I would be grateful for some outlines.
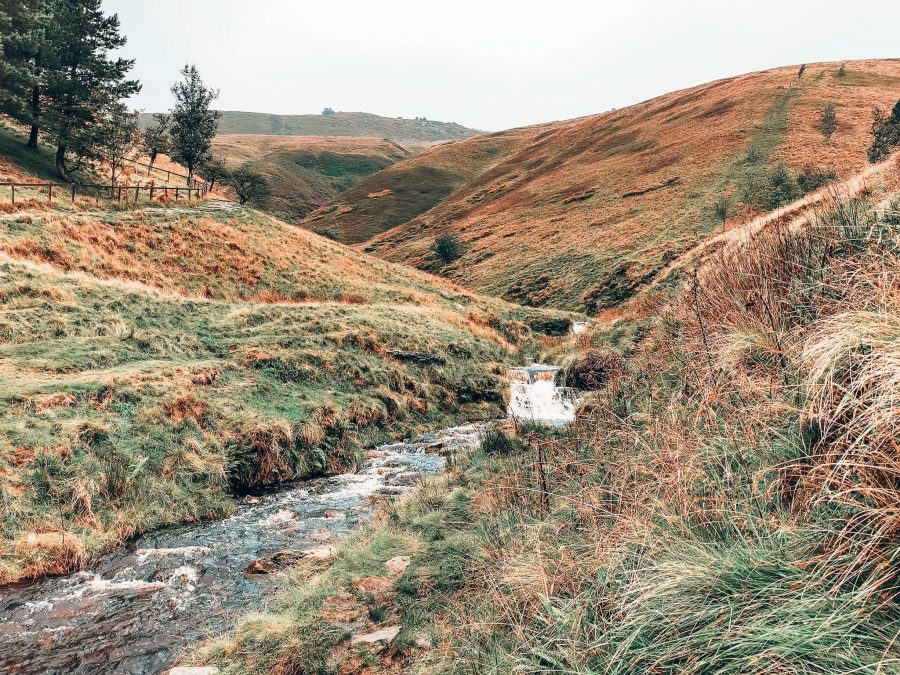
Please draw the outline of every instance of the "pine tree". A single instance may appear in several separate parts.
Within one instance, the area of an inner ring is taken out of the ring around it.
[[[877,162],[887,158],[892,151],[900,147],[900,101],[899,99],[888,116],[882,109],[873,109],[873,118],[872,133],[873,141],[868,151],[869,162]]]
[[[72,182],[71,174],[80,167],[82,161],[95,155],[97,137],[95,128],[103,115],[109,114],[114,104],[141,90],[139,82],[125,78],[134,65],[133,60],[109,57],[109,52],[123,46],[127,39],[120,34],[120,24],[117,15],[105,16],[101,7],[101,0],[50,0],[52,21],[47,25],[46,44],[50,47],[44,56],[47,72],[46,93],[47,105],[42,114],[42,123],[53,136],[57,145],[56,165],[60,178]],[[75,167],[69,164],[70,155],[76,158]]]
[[[186,65],[181,72],[183,80],[171,86],[176,102],[171,114],[172,121],[170,133],[172,145],[172,158],[187,168],[189,178],[193,178],[194,171],[208,157],[221,113],[210,108],[211,104],[218,96],[218,91],[206,88],[195,65]]]
[[[828,103],[824,109],[820,123],[820,130],[827,142],[831,137],[837,128],[837,118],[835,105],[832,103]]]
[[[46,29],[50,21],[49,6],[47,0],[6,0],[0,10],[0,111],[21,123],[31,127],[28,144],[30,148],[37,150],[45,72],[44,61],[48,47],[46,43]]]

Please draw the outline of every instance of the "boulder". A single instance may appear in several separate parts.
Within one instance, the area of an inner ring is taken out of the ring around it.
[[[397,556],[390,559],[385,563],[388,571],[395,575],[399,576],[403,574],[403,573],[409,565],[411,560],[410,556]]]
[[[354,636],[351,640],[351,644],[376,644],[387,645],[396,637],[402,627],[398,625],[384,628],[370,633]]]

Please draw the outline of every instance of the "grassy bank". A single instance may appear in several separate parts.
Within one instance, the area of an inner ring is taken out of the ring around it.
[[[342,545],[332,562],[305,562],[274,612],[241,620],[232,634],[206,643],[194,658],[235,673],[364,672],[652,672],[815,673],[900,671],[896,549],[898,384],[900,229],[881,209],[894,185],[877,185],[865,199],[838,200],[803,229],[774,226],[746,242],[723,248],[632,346],[627,358],[594,359],[592,391],[575,426],[560,433],[521,430],[517,439],[495,435],[446,477],[433,481],[399,505],[386,506],[380,519]],[[388,625],[402,628],[386,645],[352,644],[350,638]],[[398,573],[385,566],[395,556],[410,556],[409,566]]]
[[[504,366],[557,320],[568,324],[563,315],[525,310],[476,295],[422,274],[372,259],[254,211],[221,212],[173,208],[138,210],[80,205],[57,208],[23,206],[0,217],[0,581],[77,569],[101,551],[141,531],[173,523],[218,516],[232,509],[231,495],[255,486],[351,468],[365,444],[503,413]]]

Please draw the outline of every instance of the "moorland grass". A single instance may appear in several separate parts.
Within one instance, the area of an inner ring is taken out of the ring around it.
[[[0,583],[77,568],[108,547],[142,531],[169,524],[218,516],[233,508],[232,496],[252,487],[355,467],[361,447],[397,436],[502,414],[504,365],[516,358],[516,345],[531,346],[536,336],[529,325],[567,317],[511,306],[364,256],[248,209],[231,214],[163,207],[157,209],[101,208],[80,204],[65,210],[28,208],[0,216],[0,372]]]
[[[884,185],[867,200],[836,199],[807,226],[793,229],[776,226],[719,252],[629,351],[616,376],[586,398],[575,426],[560,431],[524,429],[515,443],[493,434],[482,449],[460,459],[452,474],[429,482],[403,502],[385,506],[379,520],[341,545],[334,561],[303,564],[274,612],[240,621],[232,633],[206,643],[192,658],[232,673],[369,671],[437,673],[631,673],[640,672],[887,673],[900,671],[895,523],[898,342],[896,279],[900,266],[900,231],[880,218],[873,202],[884,196]],[[350,634],[376,629],[368,610],[378,605],[378,618],[403,627],[384,652],[349,643]],[[388,573],[384,562],[395,555],[410,555],[411,563],[399,578]]]

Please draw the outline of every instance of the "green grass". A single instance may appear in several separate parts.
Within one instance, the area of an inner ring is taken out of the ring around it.
[[[2,489],[4,509],[0,568],[14,577],[21,561],[15,544],[26,531],[65,531],[82,541],[88,557],[122,534],[221,513],[228,508],[230,490],[352,466],[357,448],[391,436],[451,424],[461,417],[498,416],[498,394],[484,390],[479,404],[457,400],[472,376],[498,391],[504,384],[491,371],[510,356],[505,350],[436,318],[387,306],[265,306],[157,298],[145,293],[80,283],[7,264],[0,267],[3,308],[0,318],[0,359],[6,372],[0,392],[0,461],[8,473]],[[384,357],[385,348],[448,355],[444,365],[418,366]],[[127,480],[114,490],[103,484],[104,461],[120,462]]]
[[[387,505],[375,523],[341,544],[334,561],[302,564],[272,612],[240,620],[232,633],[206,642],[192,658],[230,673],[391,671],[400,662],[406,672],[433,673],[786,673],[900,673],[895,512],[898,495],[894,470],[896,410],[897,310],[884,296],[896,274],[900,234],[865,202],[843,202],[805,231],[769,231],[710,264],[696,293],[687,288],[630,354],[620,373],[587,398],[577,425],[565,430],[520,429],[516,442],[494,432],[481,448],[456,463],[453,474],[432,480],[399,504]],[[383,653],[348,644],[352,634],[376,629],[372,615],[403,629]],[[395,555],[410,555],[410,565],[400,577],[388,574],[383,563]],[[382,582],[376,597],[359,590],[374,577]]]
[[[136,532],[178,522],[218,516],[230,510],[232,495],[249,487],[353,468],[363,447],[389,438],[503,414],[503,366],[517,358],[517,345],[533,351],[538,328],[549,319],[569,320],[562,314],[528,310],[472,294],[416,272],[367,257],[250,209],[229,213],[162,208],[151,211],[78,204],[64,209],[23,208],[0,218],[0,308],[0,581],[73,569]],[[428,363],[405,357],[408,353],[438,356]]]
[[[62,184],[55,167],[54,149],[41,142],[37,151],[27,149],[27,137],[20,132],[5,125],[0,125],[0,155],[11,162],[14,166],[24,172],[34,176],[35,181],[58,183]]]
[[[273,187],[274,197],[269,209],[272,213],[291,222],[301,219],[331,199],[351,188],[363,179],[393,164],[393,160],[386,157],[329,152],[316,153],[305,151],[288,151],[271,154],[253,163],[252,167],[267,177]]]

